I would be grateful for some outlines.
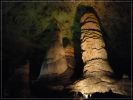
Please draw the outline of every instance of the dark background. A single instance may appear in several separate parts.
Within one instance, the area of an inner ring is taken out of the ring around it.
[[[54,20],[58,23],[60,29],[63,35],[63,37],[69,39],[73,45],[77,45],[73,41],[73,32],[78,27],[78,23],[74,22],[75,15],[77,8],[80,4],[91,6],[95,9],[101,21],[102,26],[103,30],[103,36],[104,36],[107,48],[109,61],[115,73],[115,77],[119,79],[122,78],[123,74],[127,74],[131,79],[131,35],[132,37],[131,28],[131,2],[86,2],[88,3],[82,2],[74,2],[76,3],[68,2],[42,2],[44,3],[34,2],[2,2],[2,70],[3,96],[6,97],[7,88],[12,90],[17,87],[17,86],[13,87],[17,80],[21,80],[21,73],[24,73],[22,68],[28,61],[30,64],[30,79],[34,81],[38,77],[41,65],[44,57],[48,49],[54,35],[52,32],[53,27],[50,23]],[[19,84],[17,90],[19,91]],[[10,83],[10,80],[14,81]]]

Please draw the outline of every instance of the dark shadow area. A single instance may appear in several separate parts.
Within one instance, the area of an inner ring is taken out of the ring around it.
[[[111,99],[116,98],[124,98],[122,99],[127,98],[131,98],[131,97],[118,94],[116,94],[111,91],[104,93],[97,93],[93,94],[91,98],[93,99],[94,98],[113,98]]]
[[[49,83],[47,79],[46,81],[45,79],[41,81],[39,81],[35,84],[34,85],[32,92],[33,97],[38,98],[73,98],[73,94],[69,92],[71,91],[67,89],[60,90],[60,88],[59,86],[57,90],[50,89],[48,86],[48,85],[53,84],[55,83],[52,83],[53,81]]]
[[[95,93],[91,95],[91,98],[89,94],[88,96],[88,100],[93,99],[121,99],[119,98],[128,99],[126,98],[130,99],[132,97],[127,96],[119,95],[121,94],[116,94],[111,91],[104,93]],[[83,97],[83,95],[82,94],[78,92],[75,96],[75,98],[84,98],[85,99],[85,97]]]
[[[29,49],[30,47],[28,45],[26,40],[22,38],[21,38],[13,33],[8,33],[7,30],[3,29],[3,33],[4,33],[2,36],[2,92],[3,90],[2,96],[5,97],[9,98],[12,97],[19,97],[21,95],[20,92],[22,85],[21,81],[22,77],[23,76],[17,76],[22,74],[22,70],[18,70],[18,72],[17,69],[23,69],[22,67],[26,62],[29,57]],[[15,72],[17,71],[17,73]]]
[[[81,51],[82,53],[81,47],[81,43],[80,39],[81,35],[80,19],[82,15],[88,11],[90,9],[83,7],[85,6],[79,6],[77,9],[73,24],[72,30],[73,34],[72,41],[73,39],[74,53],[76,63],[75,68],[75,72],[73,76],[74,79],[77,79],[82,77],[83,73],[83,67],[84,65],[82,59],[82,55]]]
[[[50,47],[49,47],[52,42],[53,40],[54,42],[55,35],[53,35],[54,32],[59,29],[52,27],[54,26],[49,25],[46,30],[45,30],[34,38],[34,39],[30,41],[25,38],[21,37],[20,36],[13,33],[8,33],[8,30],[6,30],[6,19],[3,18],[3,32],[4,34],[2,36],[2,72],[2,88],[3,94],[2,92],[2,97],[7,98],[11,98],[16,97],[21,98],[23,94],[20,92],[23,90],[24,84],[23,84],[25,80],[23,79],[24,71],[24,66],[27,62],[28,59],[29,63],[29,85],[31,90],[32,90],[34,83],[35,80],[37,79],[40,72],[40,69],[44,60],[44,58],[47,52]],[[33,96],[31,92],[30,97],[32,97]]]
[[[100,18],[99,21],[101,29],[103,36],[103,37],[105,44],[105,48],[107,51],[108,56],[108,60],[114,72],[114,78],[119,79],[121,79],[125,73],[130,80],[131,78],[131,66],[132,68],[131,63],[131,42],[127,42],[127,41],[131,41],[131,40],[130,36],[128,39],[130,40],[125,40],[124,36],[124,34],[129,34],[131,33],[130,30],[126,30],[126,29],[125,27],[125,31],[126,32],[122,31],[118,34],[122,35],[116,38],[120,38],[118,39],[121,40],[121,44],[125,45],[125,41],[126,41],[126,44],[129,48],[119,50],[119,49],[114,47],[113,43],[111,43],[111,39],[108,35],[106,31],[102,25],[100,21]],[[128,52],[128,55],[121,55],[121,52]],[[116,44],[118,44],[117,42]]]
[[[63,40],[63,46],[64,48],[68,46],[68,45],[72,45],[71,44],[70,40],[66,37],[64,37]]]

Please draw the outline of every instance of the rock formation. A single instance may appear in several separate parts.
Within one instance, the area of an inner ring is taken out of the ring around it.
[[[61,32],[60,34],[59,30],[56,31],[52,34],[55,35],[53,39],[50,47],[44,60],[43,64],[41,68],[40,75],[39,77],[42,77],[46,75],[55,74],[62,74],[67,68],[67,63],[65,57],[65,53],[62,45],[62,41]]]
[[[92,96],[91,95],[98,92],[99,93],[103,93],[111,91],[114,93],[117,93],[123,95],[127,95],[127,91],[119,85],[117,84],[121,82],[119,82],[114,79],[113,78],[113,70],[112,70],[110,65],[109,64],[107,56],[107,52],[105,48],[105,43],[102,36],[102,32],[100,24],[99,19],[96,14],[96,13],[93,8],[89,7],[87,7],[85,12],[81,16],[80,20],[81,30],[81,39],[80,37],[81,43],[82,55],[82,59],[84,64],[83,73],[83,79],[80,80],[74,83],[74,85],[72,85],[72,91],[79,92],[83,94],[85,98],[88,98],[88,95]]]
[[[71,79],[72,76],[74,71],[74,55],[73,51],[74,53],[72,46],[68,45],[64,48],[63,49],[63,44],[62,39],[63,39],[61,35],[62,35],[60,30],[59,29],[57,25],[57,23],[56,23],[52,26],[54,26],[56,30],[52,31],[54,32],[53,35],[54,35],[52,41],[51,46],[49,48],[45,58],[44,59],[40,72],[40,74],[37,80],[38,83],[43,85],[41,86],[46,88],[46,87],[50,90],[55,90],[59,91],[64,89],[64,85],[69,84],[72,82]]]
[[[76,2],[58,2],[43,2],[21,3],[15,2],[12,3],[8,2],[2,2],[2,34],[2,56],[2,94],[3,98],[28,98],[26,97],[35,98],[46,98],[63,97],[61,98],[74,97],[73,92],[71,96],[68,86],[76,94],[84,96],[87,99],[89,95],[93,98],[96,93],[100,94],[107,94],[104,92],[112,92],[118,94],[131,96],[131,89],[132,91],[131,80],[132,76],[131,69],[132,69],[131,62],[131,15],[131,2],[97,2],[97,0],[93,0],[92,2],[81,2],[77,0]],[[66,41],[67,41],[65,46],[63,45],[64,41],[61,40],[65,37]],[[104,27],[104,33],[101,28],[101,24],[102,22],[102,27]],[[97,12],[97,15],[94,10],[94,8]],[[79,7],[83,4],[82,8]],[[28,62],[24,62],[28,60]]]
[[[103,40],[101,31],[100,26],[98,19],[94,13],[89,11],[87,12],[82,16],[81,17],[80,24],[81,22],[81,39],[80,37],[81,43],[81,48],[83,52],[82,53],[82,59],[84,63],[84,76],[86,77],[91,74],[91,75],[98,74],[97,76],[101,77],[100,74],[106,73],[112,73],[112,70],[108,63],[107,58],[107,52],[106,52],[104,40]],[[102,73],[101,72],[102,70]]]

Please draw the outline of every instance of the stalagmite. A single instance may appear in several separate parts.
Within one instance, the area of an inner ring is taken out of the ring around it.
[[[62,40],[61,33],[58,31],[54,32],[53,35],[55,35],[53,42],[51,44],[50,49],[49,49],[44,61],[42,66],[41,69],[39,78],[47,75],[56,74],[58,75],[63,73],[67,68],[67,63],[65,58],[65,54],[62,44]]]
[[[62,35],[60,30],[59,29],[59,28],[56,23],[54,24],[55,30],[52,31],[54,36],[53,37],[53,38],[50,48],[49,48],[43,63],[40,71],[40,74],[37,80],[38,83],[42,84],[42,88],[44,86],[48,88],[50,90],[55,90],[60,91],[64,89],[64,85],[71,83],[71,76],[73,75],[74,63],[73,64],[74,57],[73,52],[73,48],[70,46],[69,45],[64,48],[63,47],[63,43],[62,39],[63,40],[61,35]]]
[[[96,77],[101,79],[103,81],[111,82],[110,78],[107,77],[107,75],[111,75],[112,71],[112,70],[108,62],[107,57],[107,52],[106,52],[104,40],[103,40],[101,31],[100,26],[98,19],[95,14],[91,12],[88,12],[86,13],[82,16],[80,21],[81,25],[81,39],[80,37],[81,43],[81,49],[83,50],[82,55],[82,59],[84,63],[84,70],[83,68],[84,73],[84,77],[92,76],[96,76]]]
[[[123,95],[127,95],[127,92],[118,85],[119,82],[118,82],[112,78],[113,72],[110,65],[109,64],[107,56],[107,52],[105,48],[105,43],[103,39],[102,32],[100,25],[99,20],[94,9],[90,7],[89,10],[88,10],[82,15],[80,19],[81,31],[81,36],[80,41],[81,39],[82,58],[84,64],[83,73],[83,79],[80,80],[76,82],[71,86],[72,90],[73,91],[82,93],[84,95],[90,95],[91,98],[91,95],[98,92],[98,93],[102,93],[109,92],[110,90],[114,93],[117,93]]]

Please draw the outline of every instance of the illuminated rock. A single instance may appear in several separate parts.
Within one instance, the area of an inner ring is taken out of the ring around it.
[[[70,86],[72,89],[72,91],[78,92],[82,93],[85,98],[89,98],[88,97],[89,94],[90,96],[95,93],[105,93],[110,91],[110,90],[114,93],[120,94],[123,95],[128,95],[126,88],[122,88],[123,84],[119,85],[121,81],[117,81],[112,77],[114,73],[109,64],[107,56],[107,52],[105,48],[105,43],[102,36],[102,29],[101,31],[99,20],[93,8],[89,7],[87,8],[90,10],[88,10],[82,15],[80,19],[81,31],[81,38],[80,36],[81,43],[82,55],[82,59],[84,64],[83,73],[83,79],[81,79],[77,81],[72,85]]]
[[[92,11],[88,12],[90,11],[87,12],[81,16],[81,21],[80,19],[81,27],[81,39],[80,37],[81,43],[81,48],[83,52],[82,53],[82,59],[84,63],[84,77],[91,76],[89,75],[93,75],[97,77],[93,72],[98,73],[96,72],[101,73],[99,72],[104,73],[112,73],[112,70],[108,62],[107,57],[107,53],[105,48],[105,44],[103,38],[102,39],[102,34],[99,22],[97,17]]]

